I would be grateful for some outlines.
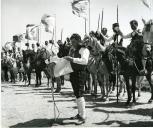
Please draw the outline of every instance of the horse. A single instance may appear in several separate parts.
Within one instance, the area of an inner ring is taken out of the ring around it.
[[[116,55],[117,59],[121,66],[121,70],[123,71],[123,75],[126,83],[127,92],[128,96],[128,98],[126,102],[127,107],[128,106],[130,105],[131,97],[132,97],[131,92],[129,80],[131,77],[132,83],[132,89],[133,99],[132,106],[134,106],[136,102],[135,96],[136,84],[136,80],[137,76],[141,76],[140,71],[142,68],[142,61],[141,63],[142,51],[143,46],[144,44],[142,35],[141,37],[140,35],[139,39],[134,42],[130,42],[132,43],[127,47],[127,49],[123,47],[115,47],[113,51],[113,55]],[[147,80],[148,80],[152,91],[153,86],[151,82],[151,76],[152,68],[150,64],[150,60],[148,60],[146,65],[148,73],[146,75]],[[151,90],[152,95],[149,101],[147,102],[151,103],[153,100],[153,94]]]
[[[41,73],[43,70],[46,75],[48,80],[47,86],[48,85],[49,88],[49,79],[51,80],[53,87],[54,85],[54,79],[56,80],[57,84],[57,88],[55,92],[58,92],[56,91],[60,92],[61,88],[61,84],[60,77],[56,77],[55,79],[54,74],[54,70],[55,64],[54,62],[48,63],[50,64],[46,63],[46,60],[51,61],[49,60],[53,57],[52,56],[48,50],[44,48],[42,48],[41,50],[40,48],[40,52],[39,50],[36,56],[36,65],[35,67],[36,71],[36,75],[37,81],[39,78],[39,83],[36,84],[40,85],[41,83]]]
[[[92,83],[94,88],[94,92],[93,95],[96,96],[97,94],[97,86],[98,82],[101,89],[101,90],[102,100],[105,96],[107,100],[108,99],[110,88],[109,90],[110,86],[109,77],[110,73],[108,71],[108,66],[107,68],[106,64],[102,58],[102,54],[103,54],[99,45],[98,44],[96,39],[92,37],[88,37],[88,36],[84,38],[84,42],[90,51],[90,55],[89,60],[87,67],[87,69],[90,73],[92,77]],[[90,87],[92,90],[92,86],[90,83]],[[105,92],[106,89],[106,94]]]
[[[57,43],[59,47],[59,52],[57,54],[58,57],[61,58],[68,55],[69,53],[69,49],[70,51],[71,46],[67,44],[67,41],[65,41],[63,45],[62,41],[59,40]],[[64,76],[60,76],[62,86],[63,84],[64,86]]]
[[[146,61],[147,66],[146,64],[147,73],[146,77],[150,85],[151,89],[151,94],[152,94],[150,99],[149,102],[150,103],[152,103],[153,101],[153,85],[151,81],[151,74],[153,70],[153,19],[151,19],[147,22],[144,20],[143,19],[144,26],[142,34],[143,34],[143,39],[144,43],[145,43],[143,48],[146,47],[146,52],[150,53],[149,54],[148,58],[147,56],[147,63]]]
[[[10,74],[10,76],[11,82],[16,83],[17,76],[18,72],[17,64],[15,59],[10,57],[11,58],[7,58],[6,63],[8,70],[8,71]]]
[[[23,67],[28,78],[28,86],[31,85],[31,74],[35,69],[35,65],[36,53],[32,50],[22,50],[23,58]]]

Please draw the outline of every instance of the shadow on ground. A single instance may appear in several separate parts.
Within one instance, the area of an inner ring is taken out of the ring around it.
[[[71,125],[71,126],[76,124],[76,122],[69,121],[69,119],[67,118],[60,118],[55,121],[54,119],[34,119],[23,123],[19,123],[15,125],[9,127],[12,128],[27,127],[47,127],[56,126]]]
[[[98,125],[103,125],[112,126],[116,125],[122,127],[153,127],[153,121],[142,121],[132,122],[126,123],[122,121],[118,121],[114,120],[112,121],[97,123],[94,124]]]

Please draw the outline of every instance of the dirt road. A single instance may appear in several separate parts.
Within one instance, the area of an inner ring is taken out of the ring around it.
[[[46,83],[43,83],[42,87],[35,88],[33,84],[29,87],[25,87],[22,82],[14,85],[8,83],[4,83],[0,86],[2,86],[2,90],[1,94],[2,98],[1,102],[2,112],[2,128],[13,127],[52,127],[50,126],[59,127],[65,127],[72,126],[70,127],[76,126],[76,121],[69,120],[68,118],[75,115],[77,111],[75,103],[75,100],[70,83],[67,81],[63,87],[60,94],[54,94],[56,104],[59,110],[60,114],[58,118],[54,124],[54,108],[51,90],[47,88]],[[116,97],[112,96],[109,102],[103,102],[99,99],[94,99],[92,96],[88,95],[85,96],[86,101],[87,115],[87,122],[79,127],[91,126],[92,127],[107,126],[111,127],[112,126],[153,126],[153,119],[151,119],[151,114],[153,110],[153,104],[148,104],[147,102],[150,97],[150,93],[144,91],[141,98],[137,101],[137,105],[133,108],[127,108],[123,105],[126,100],[126,96],[121,98],[118,104],[116,102]],[[56,110],[56,115],[58,114]]]

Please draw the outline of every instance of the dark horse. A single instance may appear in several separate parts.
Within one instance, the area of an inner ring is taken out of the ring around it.
[[[48,82],[48,87],[49,85],[49,74],[48,74],[46,66],[47,66],[45,62],[45,60],[50,58],[50,55],[49,50],[48,52],[45,48],[41,48],[43,49],[38,50],[35,58],[35,67],[36,71],[35,69],[36,75],[36,86],[42,85],[41,84],[41,73],[43,70],[46,76],[47,76]]]
[[[36,53],[32,50],[24,50],[26,51],[22,50],[23,56],[23,66],[26,74],[28,78],[28,85],[31,85],[31,74],[34,69],[35,71],[35,58],[36,60],[35,56],[36,58]]]
[[[130,105],[131,98],[132,98],[130,85],[129,80],[130,78],[132,81],[132,87],[133,101],[132,105],[135,105],[136,101],[135,97],[136,83],[136,77],[141,75],[140,72],[141,69],[142,71],[142,61],[141,63],[142,57],[142,49],[144,44],[143,41],[143,37],[141,37],[141,39],[137,41],[133,42],[129,45],[127,49],[123,47],[114,47],[113,53],[116,57],[121,66],[121,70],[123,74],[126,84],[127,91],[128,97],[126,104],[127,106]],[[145,75],[150,85],[151,89],[151,97],[149,101],[148,101],[149,103],[153,102],[153,84],[151,82],[151,73],[153,68],[152,67],[152,59],[148,57],[146,65],[147,73],[146,75]]]
[[[47,65],[45,61],[47,60],[50,61],[51,55],[49,51],[44,48],[43,48],[39,50],[36,55],[36,61],[35,59],[36,67],[35,65],[36,73],[36,81],[37,79],[36,83],[37,85],[41,85],[41,73],[43,70],[48,80],[48,88],[49,86],[49,79],[51,80],[53,87],[54,85],[54,79],[55,79],[57,83],[57,87],[60,87],[57,89],[61,89],[61,86],[60,77],[54,78],[54,70],[55,64],[56,63],[52,62],[48,64]]]

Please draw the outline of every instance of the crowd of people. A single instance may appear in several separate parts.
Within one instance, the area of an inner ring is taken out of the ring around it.
[[[84,84],[86,80],[86,71],[90,56],[103,56],[108,47],[112,46],[115,47],[122,47],[123,41],[123,40],[127,38],[131,38],[131,42],[128,48],[134,46],[134,42],[143,40],[142,32],[138,29],[138,21],[134,20],[133,20],[131,21],[130,22],[130,26],[132,30],[132,32],[126,35],[120,30],[120,28],[119,23],[115,23],[112,25],[113,35],[108,37],[107,32],[107,28],[102,28],[101,32],[99,31],[95,31],[97,32],[92,31],[88,34],[85,34],[84,39],[83,38],[82,40],[80,35],[75,33],[69,38],[68,37],[64,43],[60,40],[57,41],[58,46],[54,41],[50,40],[51,41],[45,41],[45,45],[43,46],[42,47],[40,43],[36,43],[36,47],[33,43],[31,47],[34,52],[37,53],[43,48],[44,48],[49,51],[52,56],[65,57],[63,58],[70,62],[74,73],[70,73],[70,79],[76,100],[78,110],[78,114],[70,119],[77,119],[79,120],[78,124],[86,123],[85,122],[86,117],[85,104],[85,100],[83,95],[84,93]],[[14,53],[14,49],[3,52],[1,58],[2,69],[1,72],[2,75],[1,80],[3,81],[7,81],[11,80],[11,82],[15,82],[17,78],[17,73],[19,73],[19,81],[23,81],[26,80],[26,75],[24,71],[24,67],[22,61],[23,58],[22,51],[19,47]],[[152,42],[144,42],[144,45],[142,49],[142,67],[143,67],[140,72],[141,75],[145,75],[147,72],[146,68],[146,64],[147,58],[151,56],[152,54]],[[111,74],[114,69],[113,65],[106,65]],[[26,42],[25,47],[26,45],[26,50],[30,50],[30,44]],[[99,49],[98,51],[96,50],[94,44],[95,46],[96,44]],[[8,73],[8,71],[10,74],[10,79]],[[111,40],[114,43],[110,43]],[[97,42],[95,43],[90,43],[92,42]],[[67,49],[64,48],[67,47]]]

